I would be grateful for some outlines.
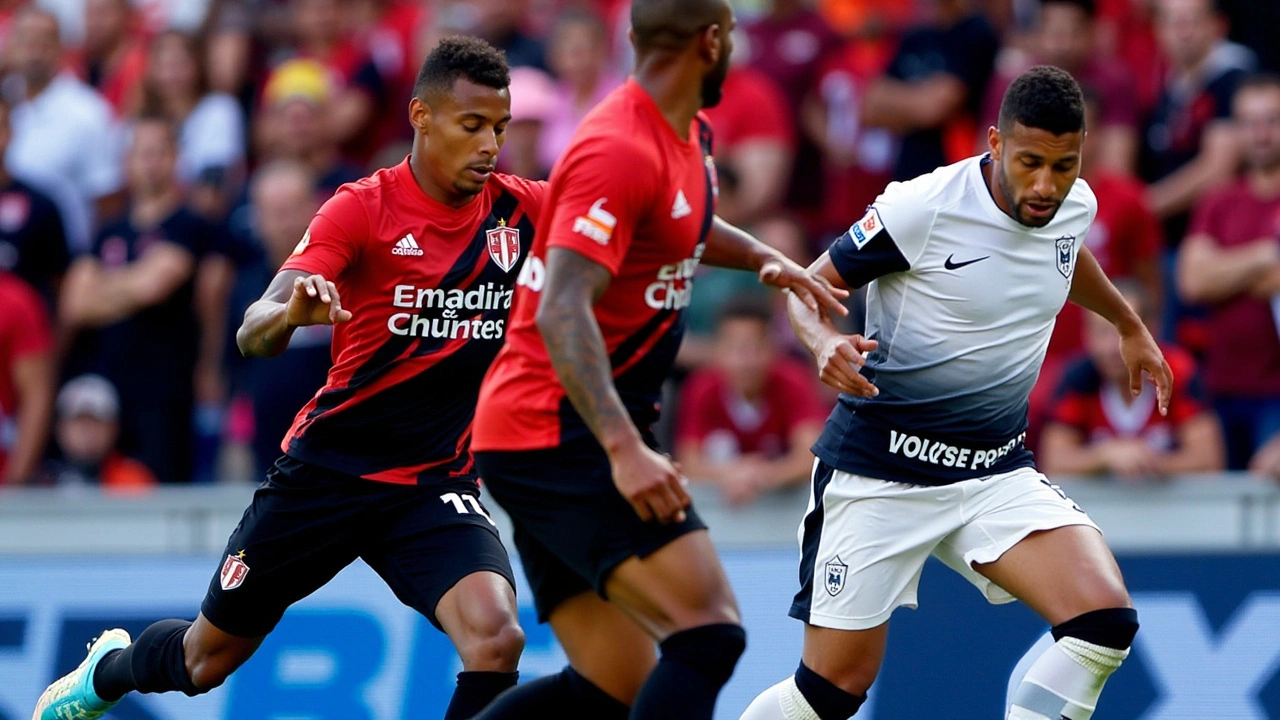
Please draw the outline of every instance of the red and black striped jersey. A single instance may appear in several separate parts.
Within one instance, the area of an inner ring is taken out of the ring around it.
[[[515,279],[530,248],[547,185],[495,173],[475,200],[455,209],[428,197],[417,184],[407,161],[340,188],[319,210],[297,248],[281,269],[320,274],[336,283],[344,307],[352,312],[352,320],[335,326],[332,344],[333,363],[325,385],[297,416],[281,446],[288,455],[313,464],[372,480],[404,484],[430,482],[433,478],[467,476],[474,473],[469,446],[480,381],[504,341]]]
[[[588,429],[565,395],[534,320],[546,274],[545,261],[548,247],[568,248],[606,267],[613,277],[593,308],[609,354],[615,386],[637,426],[644,431],[657,418],[661,386],[672,366],[683,334],[683,311],[689,304],[694,276],[713,220],[717,190],[709,124],[701,114],[691,124],[688,140],[680,138],[645,91],[633,79],[607,97],[586,118],[552,174],[546,207],[529,259],[519,277],[508,340],[482,386],[473,441],[475,450],[523,450],[553,447],[587,435]]]

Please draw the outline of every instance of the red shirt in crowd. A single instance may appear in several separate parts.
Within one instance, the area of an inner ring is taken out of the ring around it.
[[[460,208],[449,207],[424,194],[406,161],[343,187],[318,211],[301,243],[281,269],[317,273],[334,282],[353,319],[335,326],[331,345],[334,361],[326,384],[298,414],[281,446],[288,455],[310,463],[366,479],[404,484],[424,483],[443,477],[469,476],[474,470],[468,444],[480,380],[502,344],[516,276],[529,247],[546,185],[496,173],[477,197]]]
[[[530,256],[519,279],[507,341],[482,385],[473,440],[474,450],[529,450],[555,447],[590,436],[590,431],[570,403],[549,358],[534,317],[546,278],[545,262],[549,248],[567,248],[605,267],[614,277],[593,308],[609,356],[615,387],[637,426],[644,431],[657,419],[661,387],[673,364],[683,333],[684,313],[692,294],[692,282],[714,214],[716,187],[708,121],[701,115],[691,123],[687,141],[677,135],[647,92],[633,79],[612,93],[585,118],[579,132],[552,173],[546,204]]]
[[[15,420],[17,409],[17,388],[14,381],[14,367],[20,361],[37,355],[49,353],[52,348],[52,333],[42,300],[34,290],[15,275],[0,270],[0,359],[0,476],[4,476],[8,450],[14,444],[16,431]]]
[[[786,455],[791,449],[791,437],[797,427],[806,423],[822,424],[831,409],[822,402],[806,365],[784,357],[770,368],[762,397],[754,402],[748,401],[734,390],[722,372],[714,368],[701,369],[689,377],[682,389],[676,433],[677,442],[697,442],[703,457],[714,462],[728,461],[744,455],[758,454],[770,460]]]
[[[1213,395],[1227,397],[1280,397],[1280,333],[1270,301],[1242,293],[1209,307],[1209,323],[1213,330],[1213,338],[1205,350],[1204,370],[1206,386]],[[1242,180],[1206,195],[1194,210],[1188,236],[1201,235],[1209,237],[1223,249],[1243,245],[1263,238],[1280,237],[1280,198],[1260,199],[1252,193],[1246,181]]]
[[[773,141],[792,149],[796,141],[795,127],[787,108],[785,96],[769,78],[758,71],[748,67],[734,67],[729,72],[723,85],[722,100],[718,105],[705,111],[715,132],[716,144],[715,150],[718,157],[731,153],[732,149],[743,143],[755,140]]]
[[[1115,438],[1145,440],[1153,450],[1165,452],[1176,449],[1178,434],[1184,424],[1209,411],[1207,398],[1198,380],[1194,361],[1186,351],[1176,347],[1164,347],[1164,353],[1174,376],[1174,388],[1168,416],[1161,416],[1156,407],[1156,392],[1154,386],[1146,384],[1142,393],[1128,405],[1125,401],[1129,388],[1109,383],[1102,378],[1093,362],[1086,357],[1069,366],[1063,377],[1051,414],[1052,421],[1076,429],[1090,443]]]

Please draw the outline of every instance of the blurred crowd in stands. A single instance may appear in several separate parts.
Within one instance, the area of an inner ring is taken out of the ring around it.
[[[301,236],[315,210],[341,184],[404,159],[411,136],[405,110],[418,65],[440,36],[478,34],[504,50],[512,67],[512,113],[500,170],[545,178],[585,113],[629,74],[628,3],[623,0],[0,0],[0,483],[101,484],[115,488],[262,477],[297,409],[322,385],[329,363],[329,328],[304,328],[277,360],[240,359],[231,335]],[[737,47],[721,104],[712,110],[723,215],[806,265],[888,184],[985,150],[1005,86],[1034,63],[1056,64],[1072,72],[1085,89],[1090,114],[1083,174],[1098,196],[1100,214],[1086,242],[1165,344],[1179,385],[1169,416],[1156,414],[1152,389],[1132,398],[1113,329],[1069,305],[1059,321],[1032,405],[1032,442],[1050,475],[1098,474],[1120,481],[1232,469],[1280,479],[1280,79],[1280,1],[1246,0],[738,0]],[[804,480],[809,447],[834,401],[791,336],[781,305],[747,274],[703,268],[698,276],[687,336],[661,436],[692,477],[717,484],[731,504]]]

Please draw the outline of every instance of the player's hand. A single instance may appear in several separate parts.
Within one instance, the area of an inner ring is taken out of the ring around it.
[[[841,392],[860,397],[873,397],[879,394],[878,389],[866,378],[860,374],[860,368],[865,365],[864,352],[868,352],[878,347],[878,341],[867,339],[858,334],[846,335],[833,334],[823,342],[821,346],[813,349],[822,382]]]
[[[611,456],[610,461],[614,482],[619,491],[631,505],[642,521],[656,520],[663,523],[682,522],[685,518],[685,510],[692,502],[685,488],[686,482],[677,466],[670,458],[651,449],[642,442],[637,442]]]
[[[336,285],[318,274],[295,279],[292,294],[286,303],[286,321],[289,326],[294,327],[323,324],[331,325],[348,321],[352,318],[352,313],[342,307],[340,298]]]
[[[823,276],[811,273],[794,262],[784,257],[780,256],[764,262],[759,271],[759,280],[763,284],[792,292],[812,311],[817,312],[821,305],[840,316],[848,315],[848,309],[842,304],[843,300],[849,297],[849,291],[834,286]]]
[[[1109,472],[1123,480],[1135,480],[1155,477],[1162,474],[1158,455],[1146,442],[1138,439],[1111,439],[1101,448],[1104,462]]]
[[[1152,380],[1157,390],[1157,404],[1161,416],[1167,415],[1172,392],[1173,378],[1171,369],[1153,338],[1144,326],[1139,325],[1128,331],[1121,331],[1120,348],[1121,355],[1129,373],[1130,392],[1135,397],[1141,393],[1144,372]]]

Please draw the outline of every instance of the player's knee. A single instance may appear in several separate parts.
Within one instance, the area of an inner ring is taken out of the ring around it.
[[[1055,639],[1059,641],[1069,637],[1099,646],[1119,650],[1127,650],[1131,645],[1139,628],[1139,624],[1136,610],[1130,607],[1113,607],[1088,612],[1066,621],[1054,627],[1052,633]]]
[[[186,666],[187,672],[193,684],[200,694],[210,691],[222,685],[240,663],[231,663],[224,657],[208,655],[198,655],[194,657],[186,657]]]
[[[492,613],[482,617],[469,619],[465,637],[460,639],[457,649],[466,669],[472,670],[510,671],[516,669],[525,644],[525,635],[515,618],[505,613]]]

